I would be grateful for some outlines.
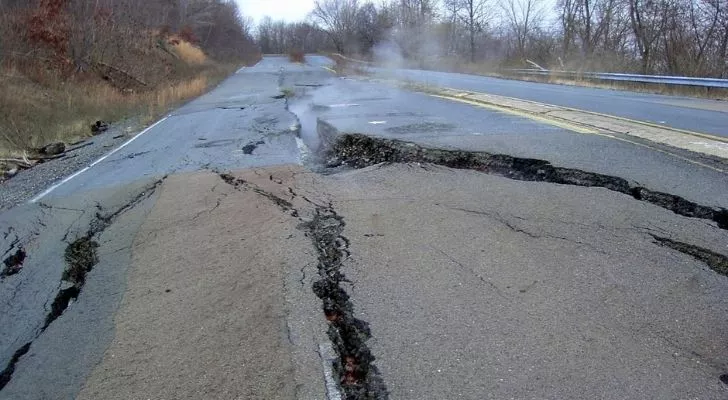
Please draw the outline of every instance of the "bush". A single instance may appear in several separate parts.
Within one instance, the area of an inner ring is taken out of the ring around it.
[[[305,58],[305,54],[303,51],[299,50],[291,50],[289,53],[289,59],[291,62],[298,63],[305,63],[306,59]]]

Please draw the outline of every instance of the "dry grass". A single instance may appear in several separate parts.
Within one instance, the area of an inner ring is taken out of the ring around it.
[[[41,84],[27,78],[17,70],[9,69],[0,70],[0,156],[10,156],[57,141],[71,142],[91,135],[90,125],[98,120],[111,122],[132,116],[141,116],[144,122],[149,122],[172,107],[184,101],[198,96],[236,69],[236,65],[224,66],[210,65],[193,77],[175,82],[158,85],[155,89],[142,92],[123,93],[100,79],[77,79],[64,82],[60,77],[53,81],[47,79]]]
[[[183,61],[189,65],[194,66],[207,64],[208,59],[204,52],[198,47],[186,41],[180,39],[176,39],[171,42],[172,49],[179,57]]]
[[[289,59],[291,62],[298,63],[305,63],[306,60],[304,51],[299,50],[291,50],[289,53]]]

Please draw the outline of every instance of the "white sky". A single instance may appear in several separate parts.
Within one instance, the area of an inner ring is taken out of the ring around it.
[[[236,0],[239,6],[241,12],[244,16],[252,18],[257,25],[265,15],[269,16],[275,20],[284,20],[288,22],[303,21],[313,8],[313,0]]]

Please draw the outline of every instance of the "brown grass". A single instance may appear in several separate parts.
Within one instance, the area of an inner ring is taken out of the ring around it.
[[[304,51],[299,50],[291,50],[289,53],[289,59],[291,62],[298,63],[305,63],[306,60]]]
[[[65,81],[59,77],[45,79],[42,83],[29,79],[19,71],[11,68],[0,69],[0,156],[16,155],[26,150],[40,147],[48,143],[58,141],[71,142],[91,135],[90,125],[98,120],[111,122],[132,116],[141,116],[142,122],[149,122],[179,103],[200,95],[235,70],[238,65],[208,65],[204,70],[189,78],[162,84],[151,90],[136,92],[122,92],[100,79],[76,78]]]
[[[180,39],[174,39],[171,43],[172,50],[178,55],[180,59],[189,65],[195,66],[198,65],[203,65],[208,62],[208,59],[204,52],[198,47],[186,41]]]

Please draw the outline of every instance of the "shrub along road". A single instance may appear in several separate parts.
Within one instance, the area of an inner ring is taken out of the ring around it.
[[[121,148],[64,183],[36,193],[34,201],[0,213],[0,242],[3,260],[0,282],[0,398],[48,399],[145,398],[352,398],[722,398],[727,394],[728,270],[728,187],[718,159],[708,166],[701,156],[664,147],[646,147],[405,90],[329,74],[326,59],[311,56],[306,66],[271,56],[254,67],[241,70],[210,93],[177,110]]]

